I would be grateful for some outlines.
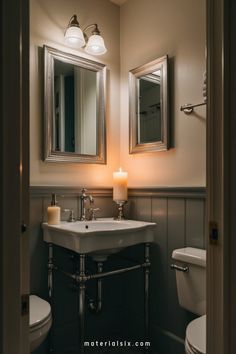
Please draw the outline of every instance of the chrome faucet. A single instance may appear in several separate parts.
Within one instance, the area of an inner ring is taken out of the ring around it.
[[[86,195],[87,190],[84,187],[81,191],[80,200],[80,215],[79,220],[82,221],[87,220],[86,215],[86,209],[85,204],[86,206],[86,201],[89,200],[91,206],[94,202],[94,200],[92,196],[90,195]]]

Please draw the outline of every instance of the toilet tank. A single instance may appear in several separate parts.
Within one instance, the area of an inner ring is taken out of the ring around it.
[[[198,315],[202,315],[206,313],[206,250],[199,249],[189,247],[173,250],[172,257],[175,263],[171,265],[171,269],[175,269],[178,297],[179,302],[180,306],[184,308],[189,311]]]

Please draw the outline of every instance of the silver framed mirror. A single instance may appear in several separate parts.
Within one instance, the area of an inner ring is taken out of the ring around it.
[[[136,153],[151,152],[167,150],[169,147],[169,109],[168,86],[168,57],[167,55],[134,69],[129,72],[129,148],[130,154]]]
[[[106,143],[105,94],[106,66],[100,63],[55,49],[44,45],[44,161],[48,162],[65,163],[91,163],[106,164]]]

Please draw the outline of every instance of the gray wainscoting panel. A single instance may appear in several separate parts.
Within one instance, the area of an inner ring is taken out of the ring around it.
[[[152,217],[151,210],[151,198],[149,197],[138,197],[140,198],[136,198],[136,213],[135,218],[138,220],[147,221],[151,221]]]
[[[186,244],[189,246],[199,248],[205,248],[205,236],[204,238],[205,230],[205,213],[204,200],[200,199],[199,200],[193,199],[187,199],[186,202]]]
[[[167,310],[168,322],[168,331],[172,332],[182,338],[184,337],[185,323],[183,320],[182,310],[179,305],[177,296],[175,276],[175,272],[169,268],[172,262],[173,263],[172,257],[172,253],[174,249],[180,248],[184,247],[185,243],[185,199],[174,199],[170,198],[168,201],[168,266],[168,306]],[[178,323],[178,326],[175,325]]]
[[[43,212],[43,202],[42,198],[31,198],[30,203],[30,282],[31,294],[36,294],[44,298],[47,297],[47,245],[43,241],[41,229],[41,225]]]
[[[179,307],[178,303],[175,274],[170,268],[172,261],[171,256],[173,249],[188,246],[204,248],[205,244],[205,188],[138,188],[129,190],[129,200],[125,207],[125,214],[127,218],[147,221],[153,221],[157,223],[155,241],[151,246],[150,307],[150,337],[152,345],[152,353],[165,354],[184,354],[184,341],[186,324],[196,316]],[[136,271],[104,280],[104,306],[102,314],[95,316],[87,311],[86,326],[86,338],[92,340],[102,338],[128,340],[132,338],[139,340],[144,340],[143,278],[142,271]],[[41,223],[47,219],[46,209],[50,202],[50,194],[54,192],[58,193],[58,202],[62,208],[74,209],[75,215],[79,215],[79,192],[81,188],[73,187],[31,187],[30,246],[31,270],[31,292],[47,299],[47,246],[43,241]],[[78,330],[76,318],[76,295],[69,281],[58,274],[54,280],[56,297],[55,302],[54,327],[53,335],[57,354],[75,353],[77,349]],[[97,217],[109,217],[117,215],[117,207],[112,198],[112,190],[108,188],[95,188],[87,191],[94,196],[95,202],[93,206],[101,209]],[[59,248],[54,251],[57,261],[70,271],[73,267],[68,252]],[[137,259],[143,259],[143,245],[124,249],[120,256]],[[105,270],[111,269],[122,263],[114,256],[108,260],[104,266]],[[88,286],[88,296],[95,294],[95,283]],[[46,354],[48,347],[46,342],[36,354]],[[90,269],[95,269],[95,264],[88,260]],[[129,261],[123,260],[122,266],[130,265]],[[62,217],[65,221],[67,216],[64,212]]]
[[[94,199],[94,203],[93,207],[95,208],[99,208],[100,209],[97,213],[96,211],[96,215],[99,219],[99,217],[114,217],[117,213],[118,215],[118,208],[117,204],[113,201],[111,197],[104,197],[96,196]]]
[[[150,305],[152,310],[150,312],[150,317],[151,323],[155,323],[157,325],[162,328],[167,328],[167,315],[166,311],[168,304],[168,271],[167,266],[168,262],[167,255],[168,245],[168,241],[167,206],[168,208],[167,198],[152,198],[152,221],[157,223],[157,230],[155,236],[155,242],[152,246],[151,251],[151,260],[152,264],[151,269],[151,284]]]
[[[128,200],[127,204],[125,204],[124,213],[126,218],[133,219],[133,220],[137,219],[137,198],[135,197],[129,197]]]
[[[174,249],[179,248],[184,246],[185,242],[185,200],[183,199],[175,199],[169,198],[168,201],[168,209],[167,213],[168,225],[168,253],[170,259],[171,257],[173,248]]]

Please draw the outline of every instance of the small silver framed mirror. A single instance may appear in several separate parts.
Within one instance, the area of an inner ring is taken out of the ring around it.
[[[105,117],[105,92],[106,68],[103,64],[84,58],[60,51],[54,48],[44,46],[44,159],[46,162],[89,163],[97,163],[102,164],[106,163],[106,137],[105,130],[106,126]]]
[[[130,153],[138,153],[160,151],[167,150],[169,147],[169,116],[168,79],[168,56],[164,56],[142,66],[135,68],[129,72],[129,129]]]

